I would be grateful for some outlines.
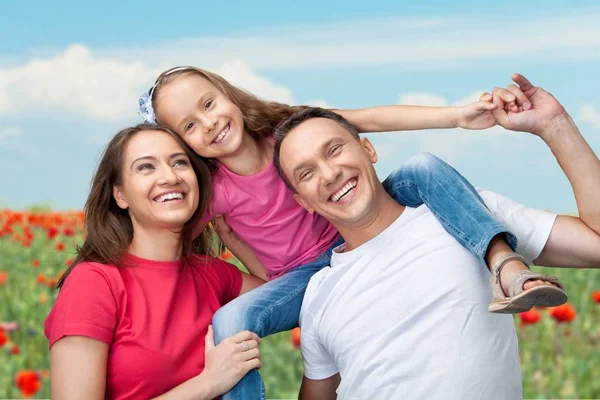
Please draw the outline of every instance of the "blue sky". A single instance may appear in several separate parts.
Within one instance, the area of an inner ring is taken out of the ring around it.
[[[69,2],[34,2],[3,4],[0,36],[0,56],[0,206],[19,208],[42,203],[61,209],[82,208],[101,149],[118,129],[138,122],[136,99],[162,69],[181,64],[197,65],[224,75],[229,80],[265,98],[287,102],[351,108],[382,104],[410,104],[453,105],[473,101],[481,91],[508,84],[511,72],[520,71],[553,94],[565,105],[594,149],[600,153],[600,23],[600,7],[596,1],[579,1],[577,6],[551,1],[485,3],[472,1],[386,2],[331,2],[303,1],[301,5],[272,1],[244,3],[181,1],[174,7],[162,2]],[[450,162],[477,186],[488,188],[529,205],[558,212],[574,212],[576,208],[570,186],[547,148],[534,136],[494,128],[487,131],[437,131],[390,133],[369,136],[382,154],[376,169],[382,178],[413,154],[429,150]]]

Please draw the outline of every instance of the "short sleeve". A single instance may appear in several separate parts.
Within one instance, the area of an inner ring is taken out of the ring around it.
[[[518,243],[517,248],[517,252],[523,256],[527,260],[532,263],[537,259],[544,248],[554,225],[557,215],[549,212],[527,207],[512,200],[487,190],[479,190],[480,195],[492,213],[495,219],[506,226],[517,238]]]
[[[303,309],[301,317],[300,332],[301,332],[300,343],[304,366],[304,375],[308,378],[314,380],[321,380],[329,378],[339,372],[337,367],[333,359],[319,340],[316,335],[316,327],[312,315]]]
[[[210,257],[209,262],[215,278],[220,302],[223,305],[238,297],[240,293],[242,285],[242,272],[234,265],[219,259]]]
[[[66,279],[54,305],[45,322],[45,334],[49,341],[50,348],[56,341],[65,336],[77,335],[89,337],[110,344],[117,324],[117,304],[106,269],[112,267],[84,262],[76,266]]]

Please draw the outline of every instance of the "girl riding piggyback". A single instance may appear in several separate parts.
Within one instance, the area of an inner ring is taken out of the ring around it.
[[[240,331],[249,330],[262,337],[296,327],[305,290],[312,275],[329,264],[332,249],[343,243],[338,233],[327,220],[302,208],[279,176],[273,162],[274,146],[272,135],[277,125],[302,108],[262,100],[234,86],[216,74],[193,67],[178,67],[162,72],[154,86],[140,100],[140,112],[146,121],[164,125],[179,134],[187,144],[212,167],[213,195],[209,208],[197,232],[211,219],[218,217],[216,225],[221,228],[223,241],[244,264],[250,273],[269,282],[226,304],[212,319],[216,343]],[[539,305],[556,305],[551,301],[535,294],[536,290],[549,285],[541,280],[528,281],[523,287],[525,291],[516,297],[508,291],[509,285],[519,272],[529,269],[524,259],[512,251],[517,247],[516,239],[503,225],[495,221],[474,188],[448,164],[429,154],[422,154],[411,159],[384,181],[385,188],[398,203],[413,207],[426,204],[450,234],[486,264],[495,265],[500,279],[494,280],[496,299],[490,303],[490,312],[523,312],[533,305],[530,297],[536,297]],[[487,99],[462,107],[383,106],[357,110],[335,110],[362,132],[374,132],[461,127],[469,129],[486,129],[496,124],[491,112],[496,106]],[[252,370],[223,399],[257,399],[266,397],[263,383],[257,370]],[[330,201],[337,201],[355,189],[347,187],[345,193],[338,193]],[[504,102],[515,101],[507,93]],[[560,288],[550,286],[563,293]]]

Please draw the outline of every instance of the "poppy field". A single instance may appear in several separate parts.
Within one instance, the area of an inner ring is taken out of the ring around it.
[[[50,398],[49,353],[46,339],[43,332],[43,323],[57,295],[54,284],[75,258],[74,245],[83,239],[84,217],[82,212],[57,212],[42,209],[24,212],[0,209],[0,398]],[[538,269],[545,273],[558,276],[566,287],[569,295],[569,302],[563,306],[545,309],[536,309],[514,316],[519,339],[525,398],[600,398],[600,270]],[[302,372],[301,356],[299,349],[299,330],[267,337],[261,345],[263,365],[261,373],[266,382],[268,398],[297,398]],[[236,262],[228,252],[221,257],[231,262]]]

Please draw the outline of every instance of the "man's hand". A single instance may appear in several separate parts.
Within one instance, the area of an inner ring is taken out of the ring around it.
[[[492,113],[499,125],[508,130],[529,132],[542,137],[547,130],[557,121],[568,117],[565,109],[552,95],[541,88],[533,85],[523,76],[516,73],[512,75],[512,79],[517,85],[510,84],[506,89],[497,87],[492,91],[493,102],[497,107]],[[506,98],[507,93],[513,94],[516,98],[516,102],[512,103],[507,103],[502,99]],[[485,93],[482,97],[490,94]]]

